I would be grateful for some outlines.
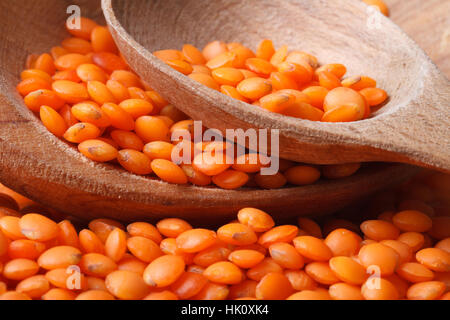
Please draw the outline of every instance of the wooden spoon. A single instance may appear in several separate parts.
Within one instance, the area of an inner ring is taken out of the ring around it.
[[[204,126],[221,130],[241,128],[245,130],[251,128],[280,129],[280,157],[306,163],[328,164],[367,161],[387,161],[409,163],[450,172],[450,83],[418,46],[397,26],[384,16],[368,11],[368,7],[360,1],[338,0],[329,1],[275,0],[271,1],[249,0],[244,1],[234,0],[161,0],[149,1],[101,0],[106,20],[122,52],[133,69],[156,90],[171,102],[194,119],[203,121]],[[378,80],[378,85],[389,93],[391,100],[370,119],[349,123],[321,123],[287,117],[250,106],[204,86],[177,72],[156,58],[151,52],[162,49],[179,48],[185,43],[191,43],[201,47],[211,40],[236,41],[253,48],[264,38],[273,39],[276,45],[288,45],[291,50],[303,50],[317,56],[322,63],[340,62],[349,67],[349,75],[367,75]]]
[[[202,188],[191,186],[177,186],[128,173],[113,165],[97,164],[85,158],[72,146],[50,134],[36,117],[26,107],[15,89],[28,54],[45,52],[68,36],[63,27],[67,17],[66,10],[74,1],[50,0],[43,6],[39,1],[20,0],[12,2],[0,0],[0,119],[0,181],[18,192],[64,213],[87,220],[102,217],[112,218],[125,221],[152,220],[175,216],[205,223],[235,219],[237,209],[244,207],[258,207],[267,210],[277,218],[309,214],[313,215],[331,213],[378,190],[405,180],[418,170],[407,165],[389,164],[370,164],[350,178],[333,181],[323,181],[315,185],[275,190],[258,190],[246,188],[238,191],[228,191],[215,188]],[[82,7],[82,14],[101,21],[102,15],[98,2],[89,0],[76,2]]]

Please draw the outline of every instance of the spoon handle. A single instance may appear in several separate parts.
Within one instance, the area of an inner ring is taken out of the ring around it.
[[[383,115],[375,119],[373,125],[369,127],[366,133],[371,141],[372,146],[383,150],[382,158],[389,161],[402,162],[435,169],[446,172],[450,172],[450,83],[440,71],[432,63],[422,81],[423,85],[422,90],[415,98],[405,105],[400,105],[394,113]]]

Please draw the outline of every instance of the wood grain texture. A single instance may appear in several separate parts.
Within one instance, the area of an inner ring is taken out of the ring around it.
[[[390,8],[391,14],[391,19],[397,24],[424,49],[428,55],[446,75],[450,79],[450,0],[390,0],[384,0]]]
[[[196,120],[203,120],[205,126],[222,130],[259,128],[280,129],[280,157],[301,162],[324,164],[364,161],[392,161],[409,163],[450,172],[450,83],[424,53],[400,28],[379,13],[379,27],[372,27],[366,5],[359,1],[343,0],[328,1],[284,0],[263,1],[253,0],[242,1],[234,0],[160,0],[150,1],[102,0],[106,19],[121,50],[134,70],[155,89],[176,106]],[[290,48],[310,52],[317,56],[320,62],[340,62],[349,67],[349,75],[365,74],[377,79],[380,87],[386,89],[391,100],[370,119],[348,123],[321,123],[287,117],[255,108],[214,91],[175,71],[150,53],[158,49],[179,48],[185,43],[191,43],[201,47],[213,39],[241,42],[253,49],[262,38],[272,38],[276,45],[287,44]]]
[[[27,54],[45,52],[67,36],[62,27],[67,16],[66,7],[75,1],[65,0],[49,0],[44,7],[39,1],[19,0],[5,0],[0,2],[0,182],[31,198],[64,213],[88,220],[100,217],[107,217],[125,221],[153,220],[171,216],[186,218],[194,222],[225,221],[235,217],[236,210],[248,206],[259,207],[267,210],[277,217],[290,217],[298,215],[326,214],[337,210],[380,189],[404,180],[416,172],[416,168],[395,164],[370,164],[353,177],[337,181],[327,181],[311,186],[270,191],[247,189],[236,191],[228,191],[215,188],[201,188],[190,186],[177,186],[130,174],[112,165],[97,164],[84,158],[76,149],[51,135],[25,106],[21,97],[14,91]],[[76,1],[82,8],[82,14],[103,21],[99,2],[90,0]]]

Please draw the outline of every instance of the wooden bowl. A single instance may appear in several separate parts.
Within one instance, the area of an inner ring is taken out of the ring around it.
[[[107,22],[119,47],[133,69],[147,82],[173,104],[196,120],[202,120],[206,127],[218,129],[223,132],[227,129],[251,128],[280,129],[279,157],[301,162],[321,164],[345,163],[365,161],[384,161],[408,163],[450,172],[450,83],[419,47],[396,25],[382,14],[367,10],[367,6],[360,1],[346,0],[319,1],[301,0],[273,0],[269,1],[253,0],[152,0],[101,0]],[[211,41],[239,42],[254,49],[261,40],[266,38],[272,39],[277,47],[287,45],[292,50],[300,50],[312,53],[323,63],[342,63],[348,67],[348,75],[367,75],[378,80],[379,87],[384,88],[390,96],[389,102],[369,119],[347,123],[322,123],[288,117],[261,109],[231,98],[200,84],[176,71],[155,57],[151,52],[163,49],[181,48],[183,44],[190,43],[200,47]]]
[[[27,109],[22,99],[15,89],[28,54],[46,52],[67,36],[63,26],[67,17],[66,9],[73,1],[50,0],[44,6],[39,1],[19,0],[14,2],[4,1],[0,2],[0,106],[0,181],[20,193],[64,213],[87,220],[102,217],[128,221],[161,219],[167,217],[179,217],[204,223],[234,219],[237,210],[243,207],[257,207],[267,210],[276,217],[290,217],[298,215],[312,215],[330,213],[339,209],[380,189],[404,180],[416,172],[417,168],[395,164],[376,164],[367,166],[354,176],[346,179],[333,181],[322,181],[315,185],[274,190],[264,190],[244,189],[237,191],[174,185],[131,174],[113,165],[94,163],[83,156],[72,146],[50,134],[32,112]],[[82,7],[82,14],[102,22],[102,14],[98,2],[85,0],[77,2]]]

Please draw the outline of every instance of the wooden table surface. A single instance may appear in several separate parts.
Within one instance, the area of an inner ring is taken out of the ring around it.
[[[390,18],[396,23],[412,38],[418,43],[446,75],[450,80],[450,0],[384,0],[389,7],[391,15]]]

